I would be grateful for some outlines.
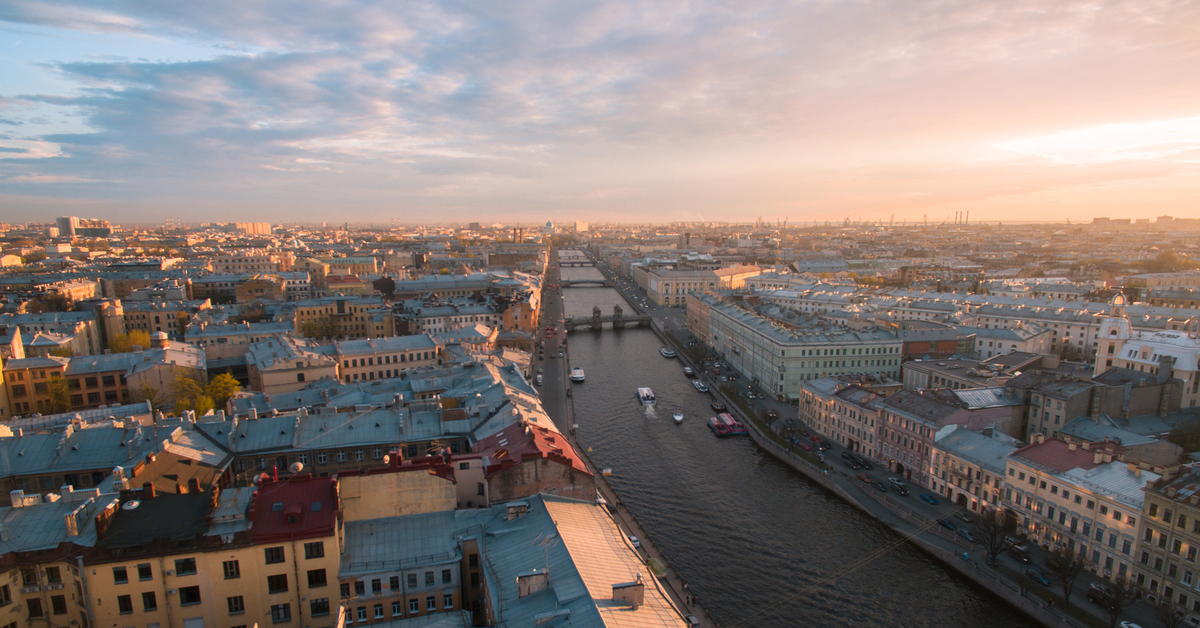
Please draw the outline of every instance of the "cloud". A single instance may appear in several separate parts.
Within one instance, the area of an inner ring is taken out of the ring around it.
[[[1138,139],[1098,150],[1069,131],[1141,120],[1183,120],[1200,109],[1200,88],[1193,79],[1200,46],[1184,25],[1200,20],[1196,6],[1163,0],[1041,3],[913,2],[646,2],[557,5],[519,0],[495,5],[461,2],[394,4],[216,0],[212,3],[105,4],[23,2],[0,9],[0,20],[47,27],[204,43],[219,51],[213,59],[150,63],[100,49],[82,61],[40,60],[59,77],[77,86],[72,93],[26,94],[10,101],[73,112],[76,127],[62,133],[38,128],[20,139],[45,144],[39,176],[127,182],[119,193],[129,198],[201,198],[253,204],[265,199],[370,206],[403,197],[412,204],[468,211],[573,205],[636,213],[654,205],[692,216],[701,202],[713,218],[730,218],[754,204],[822,211],[930,203],[1000,194],[1018,173],[1031,186],[1055,186],[1012,160],[985,159],[992,147],[1080,164],[1186,157],[1193,145]],[[845,181],[887,180],[900,171],[911,173],[877,195],[848,193]],[[975,187],[928,193],[929,187],[968,171]],[[29,127],[34,107],[19,115],[8,108],[2,121]],[[0,188],[32,174],[0,168]],[[1104,169],[1103,177],[1142,179],[1141,171]]]
[[[60,146],[51,142],[13,139],[0,139],[0,159],[44,159],[64,156]]]
[[[113,183],[109,181],[79,177],[56,175],[25,174],[11,177],[6,180],[15,183],[54,184],[103,183]]]

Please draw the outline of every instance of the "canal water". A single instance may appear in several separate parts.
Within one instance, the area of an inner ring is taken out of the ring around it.
[[[901,541],[895,533],[809,482],[806,478],[758,449],[748,437],[717,440],[707,428],[710,396],[697,392],[682,372],[682,363],[659,355],[660,342],[650,329],[634,328],[624,330],[576,331],[569,335],[570,365],[585,368],[587,382],[572,385],[579,441],[597,466],[613,468],[609,482],[711,615],[723,628],[847,626],[1033,628],[1035,623],[973,585],[961,581],[939,563]],[[567,316],[590,316],[594,304],[610,315],[613,304],[626,304],[612,288],[572,288],[563,290]],[[658,396],[658,406],[649,410],[638,405],[634,390],[650,385]],[[564,268],[564,278],[589,276],[597,270]],[[675,425],[670,414],[678,409],[686,415],[682,425]]]

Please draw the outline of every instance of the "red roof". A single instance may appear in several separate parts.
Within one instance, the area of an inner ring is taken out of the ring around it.
[[[315,478],[308,474],[302,474],[280,481],[269,481],[260,486],[254,497],[251,507],[250,517],[253,521],[252,533],[255,544],[330,536],[334,534],[339,505],[335,477]]]
[[[487,476],[489,477],[524,460],[542,458],[551,459],[584,473],[590,473],[573,448],[563,435],[552,430],[532,424],[522,424],[518,423],[477,442],[473,452],[487,455],[491,464],[487,467]]]
[[[1074,450],[1065,440],[1054,438],[1049,438],[1040,443],[1035,443],[1015,451],[1011,455],[1063,472],[1076,468],[1089,470],[1104,464],[1095,462],[1095,453],[1111,453],[1115,455],[1121,448],[1110,446],[1103,447],[1093,444],[1090,450],[1077,445]]]

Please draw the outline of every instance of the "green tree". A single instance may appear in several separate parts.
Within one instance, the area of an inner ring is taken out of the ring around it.
[[[109,339],[109,348],[112,353],[123,353],[132,351],[134,346],[138,346],[144,349],[149,348],[151,339],[148,333],[140,330],[134,330],[124,334],[118,334]]]
[[[186,329],[191,318],[186,313],[178,313],[176,320],[176,327],[179,339],[183,339],[186,334]]]
[[[70,408],[70,397],[68,381],[56,374],[51,376],[47,384],[50,397],[49,404],[51,413],[60,413],[67,412]]]
[[[231,397],[240,390],[240,386],[236,379],[231,375],[227,373],[222,373],[213,378],[205,388],[205,393],[212,401],[214,408],[224,408]]]
[[[61,347],[56,347],[50,351],[50,355],[58,357],[62,357],[69,358],[73,356],[73,350],[68,346],[59,346]]]
[[[1185,452],[1192,452],[1200,450],[1200,422],[1194,422],[1190,423],[1182,423],[1173,428],[1167,437],[1168,441],[1183,448]]]
[[[157,407],[165,403],[165,398],[160,389],[152,385],[148,382],[142,382],[141,384],[130,390],[130,398],[132,402],[139,403],[149,401],[153,407]]]
[[[191,409],[198,415],[204,414],[213,408],[213,399],[207,395],[205,388],[197,377],[181,374],[174,379],[172,388],[174,409],[176,413],[181,413]]]

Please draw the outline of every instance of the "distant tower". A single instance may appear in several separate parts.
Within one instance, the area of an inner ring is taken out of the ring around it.
[[[1127,298],[1122,294],[1117,294],[1110,301],[1110,312],[1103,318],[1097,334],[1097,352],[1093,376],[1099,375],[1111,368],[1116,364],[1123,347],[1132,335],[1132,327],[1125,315],[1125,308],[1127,304]]]

